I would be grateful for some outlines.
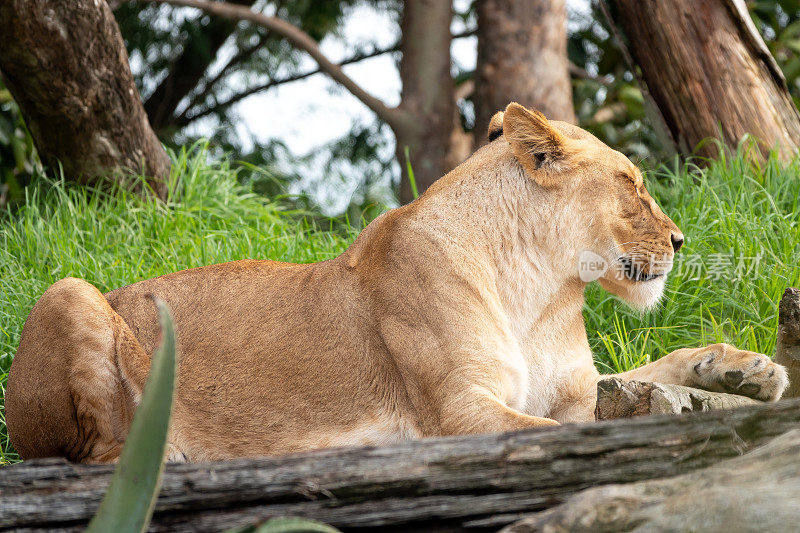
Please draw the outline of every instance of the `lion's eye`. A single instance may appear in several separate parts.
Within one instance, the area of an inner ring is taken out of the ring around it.
[[[627,173],[623,172],[619,172],[617,176],[618,179],[621,179],[626,181],[630,183],[635,188],[638,190],[638,188],[636,184],[636,178]]]

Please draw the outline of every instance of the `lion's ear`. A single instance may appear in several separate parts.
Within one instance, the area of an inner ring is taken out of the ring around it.
[[[502,111],[498,111],[498,112],[494,114],[490,121],[488,129],[488,139],[490,143],[495,140],[503,134],[503,120],[504,114]]]
[[[511,146],[513,153],[531,176],[543,186],[555,185],[558,179],[554,174],[559,168],[568,151],[568,141],[562,134],[552,127],[543,114],[537,111],[531,111],[517,103],[511,102],[507,107],[503,115],[503,134]]]

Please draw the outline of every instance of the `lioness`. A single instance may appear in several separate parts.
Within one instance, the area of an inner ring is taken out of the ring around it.
[[[10,440],[23,458],[58,455],[80,462],[111,462],[118,458],[160,337],[155,311],[147,295],[156,294],[171,306],[177,329],[180,363],[168,458],[174,461],[206,461],[348,445],[384,445],[412,438],[510,430],[592,420],[599,374],[593,363],[582,316],[584,280],[577,265],[586,252],[610,265],[598,280],[603,287],[639,309],[656,305],[684,237],[644,188],[639,170],[626,158],[581,129],[513,103],[491,120],[489,144],[433,185],[420,199],[375,218],[341,257],[320,263],[303,265],[247,260],[185,270],[118,289],[104,295],[87,282],[69,277],[50,286],[29,314],[11,370],[5,399]],[[766,400],[777,400],[787,385],[786,371],[763,355],[720,344],[678,350],[620,377],[731,391]]]

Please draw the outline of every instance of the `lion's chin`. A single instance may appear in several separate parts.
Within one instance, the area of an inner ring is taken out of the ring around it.
[[[604,289],[620,298],[630,306],[638,311],[645,312],[653,309],[658,303],[663,295],[665,287],[666,276],[661,276],[647,281],[610,281],[603,279],[599,280]]]

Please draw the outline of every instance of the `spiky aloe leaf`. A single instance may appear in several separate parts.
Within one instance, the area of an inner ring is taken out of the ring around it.
[[[308,519],[296,517],[280,517],[267,520],[261,524],[238,529],[231,530],[227,533],[342,533],[338,529],[320,522]]]
[[[149,523],[160,484],[166,450],[167,433],[171,417],[176,370],[176,344],[173,324],[169,309],[163,301],[155,297],[153,299],[158,311],[162,335],[161,345],[153,356],[149,373],[140,404],[137,409],[124,445],[119,463],[115,470],[108,490],[96,514],[90,523],[87,531],[93,533],[131,533],[144,531]]]

